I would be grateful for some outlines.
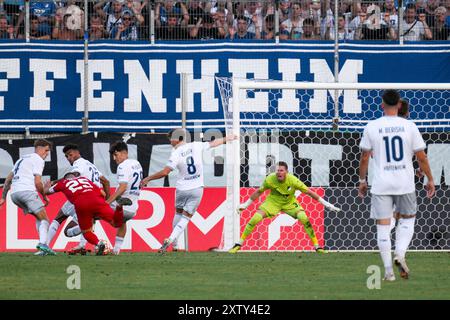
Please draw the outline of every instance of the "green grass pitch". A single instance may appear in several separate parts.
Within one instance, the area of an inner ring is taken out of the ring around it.
[[[368,289],[366,283],[369,276],[366,269],[371,265],[381,265],[381,259],[378,253],[332,253],[321,255],[314,253],[242,253],[234,254],[210,252],[170,252],[163,256],[156,253],[123,253],[119,256],[70,256],[60,253],[56,256],[39,257],[28,253],[0,253],[0,299],[186,299],[217,300],[243,299],[260,300],[275,299],[295,300],[312,299],[450,299],[450,253],[408,253],[408,262],[411,272],[410,280],[403,280],[397,275],[397,281],[390,283],[381,282],[381,289]],[[71,264],[80,267],[81,289],[69,290],[66,284],[71,274],[67,274],[67,269]]]

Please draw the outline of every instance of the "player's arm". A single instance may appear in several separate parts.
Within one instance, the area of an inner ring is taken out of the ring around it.
[[[227,142],[230,142],[237,139],[237,136],[233,134],[232,134],[222,138],[216,139],[210,142],[209,143],[210,147],[213,148],[221,145]]]
[[[36,189],[42,196],[44,201],[44,205],[47,206],[49,202],[49,200],[46,193],[45,194],[44,186],[43,184],[41,175],[35,175],[34,178],[35,185]]]
[[[160,171],[148,176],[142,180],[140,185],[141,187],[145,187],[148,183],[149,182],[153,180],[157,180],[164,177],[168,176],[173,169],[171,167],[167,166]]]
[[[108,199],[110,196],[110,183],[108,179],[102,175],[101,177],[100,175],[100,183],[102,184],[103,188],[104,195],[105,199]]]
[[[435,186],[428,159],[426,154],[424,150],[416,151],[415,155],[418,161],[421,172],[426,175],[428,181],[426,187],[427,191],[427,195],[429,198],[433,197],[433,196],[435,192]]]
[[[342,210],[338,208],[333,205],[327,201],[325,200],[316,193],[315,192],[308,189],[308,190],[303,193],[309,196],[323,205],[327,208],[332,211],[339,212]]]
[[[367,192],[368,186],[366,178],[368,170],[369,162],[372,152],[368,150],[362,150],[359,167],[359,188],[358,195],[362,198],[365,196]]]
[[[12,172],[10,172],[6,178],[5,181],[3,188],[2,196],[0,200],[0,207],[5,202],[7,195],[10,189],[12,180],[14,176],[14,173]]]
[[[120,183],[114,194],[108,197],[106,201],[109,205],[110,204],[113,202],[124,193],[127,189],[128,183],[124,182]]]
[[[252,194],[251,194],[250,198],[245,202],[239,205],[238,210],[238,212],[239,214],[249,206],[256,200],[257,200],[264,191],[265,190],[261,190],[261,188],[257,190]]]

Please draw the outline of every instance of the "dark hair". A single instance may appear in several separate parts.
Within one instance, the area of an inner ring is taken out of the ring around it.
[[[110,154],[114,154],[116,152],[127,151],[128,153],[128,147],[126,143],[120,140],[112,144],[109,150]]]
[[[34,145],[35,149],[37,147],[46,147],[48,146],[51,150],[52,148],[52,142],[49,141],[45,139],[37,139],[36,141],[35,139]]]
[[[314,20],[311,18],[306,18],[303,22],[303,26],[307,25],[314,26]]]
[[[407,118],[409,113],[409,102],[407,100],[403,99],[401,99],[401,106],[399,107],[398,114],[399,117]]]
[[[30,21],[33,20],[39,20],[38,16],[32,14],[31,16],[30,14]]]
[[[270,14],[265,17],[265,21],[266,23],[271,22],[269,23],[274,23],[275,19],[275,18],[274,14]]]
[[[237,17],[236,20],[236,21],[243,20],[245,20],[248,24],[248,20],[245,16],[241,15]]]
[[[382,99],[385,105],[390,106],[395,106],[399,103],[400,97],[400,96],[397,90],[389,89],[387,90],[385,90],[382,96]]]
[[[169,140],[185,141],[186,139],[186,130],[181,128],[174,128],[176,129],[172,129],[168,132],[167,136]]]
[[[277,164],[277,166],[281,166],[285,167],[286,170],[288,170],[288,164],[287,163],[283,161],[279,161]]]
[[[79,151],[78,145],[74,144],[68,144],[66,145],[65,145],[63,149],[63,153],[65,153],[69,151],[70,150],[74,150]]]
[[[409,9],[414,9],[416,12],[416,7],[414,3],[408,3],[405,8],[405,11]]]

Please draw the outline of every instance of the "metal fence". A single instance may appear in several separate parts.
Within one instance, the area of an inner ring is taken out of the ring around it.
[[[213,40],[234,41],[252,39],[271,40],[275,42],[289,40],[389,40],[395,42],[429,40],[449,40],[450,32],[450,0],[393,0],[375,1],[341,0],[337,2],[328,0],[212,0],[208,1],[190,0],[177,1],[129,0],[99,1],[89,0],[79,1],[73,0],[59,1],[37,0],[0,0],[0,39],[52,40],[81,40],[92,41],[106,39],[121,41],[139,40],[154,43],[167,40]]]

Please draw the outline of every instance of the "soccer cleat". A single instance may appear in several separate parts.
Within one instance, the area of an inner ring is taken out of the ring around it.
[[[101,239],[96,247],[96,255],[100,256],[104,254],[106,247],[106,243],[102,240]]]
[[[324,254],[328,253],[328,251],[321,247],[316,247],[315,249],[316,253],[319,253]]]
[[[165,239],[162,246],[161,247],[158,251],[158,252],[162,254],[166,253],[168,248],[170,245],[170,241],[169,239]]]
[[[242,245],[238,243],[237,243],[227,252],[232,253],[236,253],[241,249]]]
[[[401,278],[406,279],[410,278],[409,277],[409,269],[404,258],[403,259],[396,257],[394,259],[394,263],[397,267],[399,271]]]
[[[37,243],[39,244],[35,247],[39,250],[45,253],[47,254],[45,255],[56,255],[56,251],[55,253],[49,246],[48,248],[48,245],[40,243]]]
[[[69,255],[75,255],[79,254],[82,255],[86,255],[89,251],[84,248],[84,247],[77,246],[67,251],[68,256]]]
[[[391,282],[396,280],[395,275],[392,273],[388,273],[390,274],[385,274],[384,279],[383,277],[383,281],[387,281]]]
[[[47,253],[43,251],[39,251],[41,250],[38,251],[33,254],[36,256],[43,256],[47,255]]]
[[[127,206],[132,205],[132,200],[128,198],[124,197],[119,197],[116,199],[116,203],[121,206]]]

